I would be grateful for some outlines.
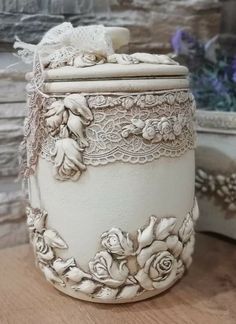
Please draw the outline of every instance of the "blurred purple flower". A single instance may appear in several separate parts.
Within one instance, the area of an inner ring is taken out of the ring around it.
[[[171,44],[174,50],[176,55],[187,55],[191,56],[194,52],[198,45],[196,39],[183,29],[177,29],[177,30],[171,39]]]
[[[211,83],[215,91],[219,93],[223,94],[227,92],[225,87],[221,80],[216,78],[212,78]]]
[[[227,55],[218,42],[218,36],[216,36],[204,43],[191,36],[188,32],[182,29],[178,29],[171,39],[171,43],[174,51],[179,60],[184,64],[187,65],[190,71],[190,81],[198,106],[206,109],[230,111],[235,111],[236,103],[236,89],[235,85],[236,81],[236,54],[233,58]]]

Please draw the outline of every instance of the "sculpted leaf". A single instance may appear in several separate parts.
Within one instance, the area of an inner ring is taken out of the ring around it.
[[[125,284],[129,285],[132,284],[136,284],[137,282],[137,281],[134,276],[130,275],[129,275],[125,283]]]
[[[180,259],[179,258],[177,265],[177,270],[176,274],[178,278],[178,279],[182,277],[184,273],[185,269],[185,267],[182,260]]]
[[[82,95],[78,94],[70,94],[64,98],[64,103],[65,107],[69,109],[73,114],[80,116],[84,119],[85,122],[88,122],[93,120],[93,116],[90,109],[89,109],[86,98]]]
[[[38,260],[45,261],[50,261],[54,259],[54,255],[53,251],[49,246],[48,249],[46,253],[44,253],[37,251],[37,257],[40,259]]]
[[[80,145],[83,147],[87,147],[88,145],[88,143],[84,135],[84,122],[81,118],[81,117],[74,114],[70,112],[69,115],[68,121],[67,122],[67,126],[73,135],[74,134],[79,141]]]
[[[71,287],[73,290],[82,292],[88,294],[92,294],[95,290],[96,289],[102,285],[100,284],[99,284],[92,280],[83,280],[82,282],[76,285],[71,286]]]
[[[44,233],[43,235],[46,243],[50,246],[55,248],[64,249],[68,248],[67,244],[64,241],[56,231],[52,229],[47,229]]]
[[[116,54],[112,54],[107,57],[107,61],[108,63],[112,63],[125,64],[123,65],[130,64],[136,64],[140,61],[130,55],[126,54],[118,54],[114,53]]]
[[[141,250],[141,249],[151,244],[154,239],[154,227],[157,219],[155,216],[151,216],[150,219],[149,223],[147,227],[142,230],[144,231],[138,230],[138,242],[139,244],[137,252],[138,254]]]
[[[156,228],[155,235],[156,235],[156,239],[160,240],[164,240],[172,231],[176,223],[176,218],[174,217],[169,217],[167,218],[162,218],[158,224]]]
[[[140,290],[140,285],[136,285],[138,284],[134,285],[128,285],[123,287],[121,291],[118,295],[117,297],[118,299],[131,298],[136,296],[138,292],[139,288]]]
[[[166,239],[166,243],[169,250],[171,250],[172,254],[177,258],[181,253],[183,248],[183,244],[182,243],[179,239],[177,235],[171,235]]]
[[[194,222],[196,222],[199,217],[199,209],[196,197],[194,200],[194,205],[192,211],[192,217]]]
[[[70,267],[72,267],[76,266],[75,260],[74,258],[70,258],[66,260],[61,259],[63,258],[58,258],[53,262],[52,266],[55,271],[59,274],[61,275],[62,274]]]
[[[194,224],[192,219],[190,213],[188,213],[185,218],[179,230],[179,235],[183,243],[188,241],[192,234],[194,230]]]
[[[53,249],[49,246],[45,240],[43,235],[37,233],[34,237],[32,241],[34,248],[36,254],[39,259],[45,261],[49,261],[53,259],[54,257],[54,253]]]
[[[64,281],[60,278],[54,270],[48,266],[44,265],[41,263],[39,263],[39,266],[43,273],[44,273],[46,280],[53,284],[58,284],[62,286],[66,286],[65,285]]]
[[[138,61],[139,62],[147,63],[152,64],[163,64],[174,65],[179,64],[168,56],[160,54],[158,55],[159,54],[141,53],[134,53],[130,55],[133,59]]]
[[[118,292],[118,291],[117,287],[116,289],[108,287],[103,287],[93,296],[100,299],[107,300],[115,299]]]
[[[186,266],[187,268],[191,265],[192,259],[192,253],[193,255],[195,241],[194,234],[192,234],[188,242],[185,244],[181,254],[181,258],[183,262]]]
[[[66,272],[65,277],[75,282],[79,282],[84,278],[91,278],[91,276],[82,270],[78,267],[73,267],[71,268]]]

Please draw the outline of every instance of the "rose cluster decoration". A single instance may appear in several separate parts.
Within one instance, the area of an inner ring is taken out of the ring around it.
[[[54,159],[54,174],[56,179],[61,180],[77,180],[86,168],[85,164],[83,162],[83,152],[88,143],[84,135],[85,128],[90,124],[93,119],[93,116],[87,104],[86,98],[82,95],[78,94],[70,94],[63,99],[55,100],[50,104],[46,106],[45,119],[47,128],[50,135],[54,138],[56,138],[55,147],[51,154]]]
[[[170,141],[175,140],[182,132],[182,128],[186,127],[190,128],[192,122],[189,117],[182,114],[176,116],[166,117],[165,116],[155,119],[148,119],[144,121],[140,119],[131,119],[131,123],[123,127],[122,134],[124,138],[128,137],[130,134],[137,135],[141,135],[144,139],[149,140],[153,140],[153,142]]]
[[[195,199],[193,208],[185,217],[181,225],[177,227],[177,221],[176,217],[161,217],[151,216],[147,225],[137,231],[137,234],[132,235],[118,228],[113,228],[105,232],[101,235],[100,242],[102,249],[89,261],[87,272],[79,266],[74,258],[64,259],[59,257],[57,251],[68,248],[67,244],[54,229],[47,229],[46,224],[47,212],[41,209],[29,207],[27,209],[27,222],[30,233],[30,237],[39,266],[48,281],[57,286],[65,287],[73,291],[84,294],[92,298],[100,299],[104,301],[111,301],[115,299],[120,299],[124,300],[136,297],[145,292],[154,290],[161,291],[173,285],[184,273],[191,263],[194,244],[194,224],[198,217],[198,207]]]

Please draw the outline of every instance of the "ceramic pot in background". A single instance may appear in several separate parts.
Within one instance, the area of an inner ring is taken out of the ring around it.
[[[236,114],[228,112],[215,112],[198,110],[196,118],[197,120],[198,144],[196,152],[196,188],[201,212],[203,216],[198,223],[197,230],[204,231],[213,232],[225,235],[236,240],[236,152]]]

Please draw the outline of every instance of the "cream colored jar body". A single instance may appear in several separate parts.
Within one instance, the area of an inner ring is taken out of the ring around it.
[[[147,64],[130,65],[125,73],[123,65],[118,69],[110,63],[82,70],[67,67],[56,70],[48,70],[43,90],[49,95],[43,102],[43,129],[44,139],[35,174],[31,175],[29,182],[31,207],[28,208],[28,222],[31,239],[39,267],[43,272],[47,280],[58,289],[75,298],[103,303],[123,303],[141,300],[156,295],[172,286],[184,273],[191,263],[194,244],[194,223],[198,216],[198,210],[194,195],[194,172],[195,166],[194,155],[195,135],[193,121],[195,104],[185,76],[187,70],[180,66],[159,66]],[[90,80],[94,72],[97,80]]]
[[[42,159],[40,160],[37,173],[30,181],[31,204],[36,207],[40,207],[46,210],[50,216],[48,220],[48,227],[57,230],[69,246],[67,250],[58,250],[57,256],[68,260],[72,255],[78,262],[82,269],[88,270],[88,262],[97,253],[101,234],[106,230],[116,227],[133,234],[146,223],[151,215],[157,215],[161,217],[173,215],[177,218],[176,231],[180,228],[185,216],[192,207],[194,200],[194,153],[191,149],[182,156],[174,159],[165,157],[143,165],[118,162],[98,167],[90,167],[78,182],[59,182],[52,177],[50,163]],[[81,293],[68,289],[67,293],[77,298],[95,301],[100,301]],[[150,292],[148,291],[132,300],[144,299],[150,296]],[[151,296],[161,292],[162,288],[151,292]],[[125,302],[130,300],[120,299],[116,302]],[[62,288],[57,284],[56,288]]]

